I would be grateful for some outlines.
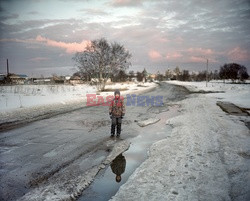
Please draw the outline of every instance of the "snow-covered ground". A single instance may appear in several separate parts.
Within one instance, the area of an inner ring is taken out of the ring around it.
[[[112,199],[113,201],[128,200],[193,200],[230,200],[245,201],[250,200],[250,145],[250,135],[249,130],[245,125],[243,121],[250,121],[249,116],[245,117],[229,115],[222,111],[216,104],[217,100],[222,98],[227,101],[232,102],[243,107],[250,108],[249,89],[250,85],[225,85],[221,83],[209,83],[209,87],[205,88],[205,83],[197,83],[172,81],[167,83],[182,85],[193,91],[205,90],[214,91],[225,91],[225,93],[201,94],[192,94],[186,99],[179,102],[182,108],[182,112],[179,116],[168,119],[165,123],[173,127],[171,136],[166,139],[157,142],[152,145],[149,151],[149,157],[131,176]]]
[[[97,90],[95,86],[86,85],[86,84],[71,86],[73,85],[22,85],[4,86],[0,86],[0,123],[12,122],[19,121],[26,119],[33,119],[43,115],[57,113],[61,113],[65,111],[69,111],[80,108],[86,106],[87,94],[96,94]],[[106,85],[106,89],[112,90],[110,91],[106,92],[102,92],[98,95],[105,97],[109,95],[113,95],[113,90],[118,89],[122,90],[121,93],[122,95],[131,94],[136,94],[144,92],[151,90],[158,85],[154,83],[131,83],[115,83]]]
[[[11,111],[20,108],[25,108],[44,105],[50,104],[61,103],[66,104],[73,101],[79,100],[86,101],[86,94],[92,94],[97,92],[96,87],[84,84],[80,85],[74,85],[76,86],[70,85],[22,85],[4,86],[0,86],[0,112]],[[140,91],[146,87],[155,86],[155,83],[144,83],[146,84],[138,83],[114,83],[105,87],[111,89],[127,89],[124,93],[130,93],[136,91]],[[112,94],[114,92],[102,92],[101,95]],[[140,85],[143,86],[145,87],[140,87]]]
[[[223,84],[223,81],[212,81],[207,83],[207,88],[206,86],[206,82],[191,82],[171,81],[165,81],[168,83],[172,84],[185,86],[189,91],[196,92],[201,91],[220,92],[222,93],[213,93],[206,95],[209,97],[214,97],[218,99],[222,99],[223,101],[227,101],[235,104],[240,107],[246,108],[250,108],[250,83],[244,84],[232,84],[227,82]]]
[[[129,178],[127,182],[121,186],[119,190],[112,200],[190,200],[234,200],[238,201],[245,200],[250,200],[250,181],[249,177],[250,173],[250,150],[249,146],[250,142],[250,133],[244,122],[250,122],[249,116],[237,116],[229,115],[222,111],[216,104],[217,101],[228,101],[245,108],[250,108],[249,99],[250,94],[249,89],[250,85],[233,85],[213,82],[209,82],[207,88],[205,82],[200,83],[196,82],[184,82],[170,81],[169,84],[183,85],[192,91],[219,91],[224,93],[194,93],[189,95],[186,99],[173,103],[181,106],[179,116],[171,117],[166,120],[166,126],[170,126],[173,128],[171,133],[168,137],[153,144],[150,148],[148,157],[136,170]],[[130,89],[126,91],[122,91],[122,95],[141,92],[149,90],[157,85],[153,83],[148,83],[146,87],[139,86],[134,84],[128,86],[120,84],[106,87],[115,89],[123,87]],[[35,190],[25,196],[34,196],[41,195],[41,190],[46,195],[49,190],[41,189],[38,191]],[[15,112],[30,108],[32,112],[39,112],[39,110],[32,110],[41,106],[33,106],[31,107],[15,109]],[[72,105],[68,104],[69,98],[63,106],[63,108],[68,107],[72,108],[76,101],[72,100]],[[85,186],[86,181],[81,179],[79,192]],[[84,104],[83,97],[79,97],[77,104]],[[102,92],[100,95],[106,96],[114,93],[112,92]],[[95,175],[98,169],[93,169],[90,175]],[[95,93],[95,90],[90,88],[88,93]],[[49,109],[48,105],[44,105],[44,111]],[[59,105],[59,102],[53,102],[54,105]],[[63,92],[59,94],[64,98]],[[103,164],[99,167],[103,169]],[[62,185],[61,189],[65,189]]]

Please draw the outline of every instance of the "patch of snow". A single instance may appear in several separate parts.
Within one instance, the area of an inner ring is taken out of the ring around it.
[[[185,86],[189,91],[194,92],[204,91],[215,92],[225,92],[223,93],[214,93],[206,94],[206,96],[211,97],[217,98],[217,99],[233,103],[238,106],[241,107],[246,108],[250,108],[250,85],[249,83],[245,84],[237,84],[225,83],[217,81],[212,81],[208,82],[208,86],[206,88],[206,82],[191,82],[171,81],[166,81],[166,83],[177,85]]]
[[[146,120],[138,121],[137,123],[140,127],[144,127],[149,125],[152,124],[156,123],[161,120],[158,118],[150,118]]]

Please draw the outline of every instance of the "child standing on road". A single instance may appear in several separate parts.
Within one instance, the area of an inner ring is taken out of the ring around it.
[[[117,129],[116,133],[117,137],[120,137],[121,131],[121,126],[122,120],[125,114],[125,107],[123,99],[120,96],[120,92],[119,90],[115,90],[114,94],[115,98],[111,101],[109,109],[109,114],[112,121],[111,128],[111,137],[114,137],[115,133],[115,129]]]

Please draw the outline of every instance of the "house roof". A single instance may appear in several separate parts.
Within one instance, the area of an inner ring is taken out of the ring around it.
[[[24,74],[10,74],[9,77],[13,79],[14,78],[22,78],[23,79],[28,78],[28,76]]]
[[[17,74],[19,77],[24,78],[28,78],[28,76],[24,74]]]
[[[22,78],[20,77],[19,76],[14,74],[15,75],[11,75],[8,77],[12,79],[17,78]]]

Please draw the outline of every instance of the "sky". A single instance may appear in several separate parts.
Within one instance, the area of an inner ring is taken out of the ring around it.
[[[105,37],[110,42],[118,42],[132,53],[132,66],[127,70],[141,71],[145,68],[148,72],[153,73],[159,71],[163,73],[168,69],[174,69],[177,65],[181,70],[198,71],[206,70],[206,63],[208,58],[209,71],[219,70],[221,65],[234,62],[245,66],[250,74],[250,0],[244,0],[153,0],[24,0],[0,0],[0,73],[6,73],[6,61],[8,57],[10,73],[26,74],[30,76],[48,76],[52,74],[63,75],[71,75],[78,70],[72,58],[76,52],[84,51],[89,41]]]

